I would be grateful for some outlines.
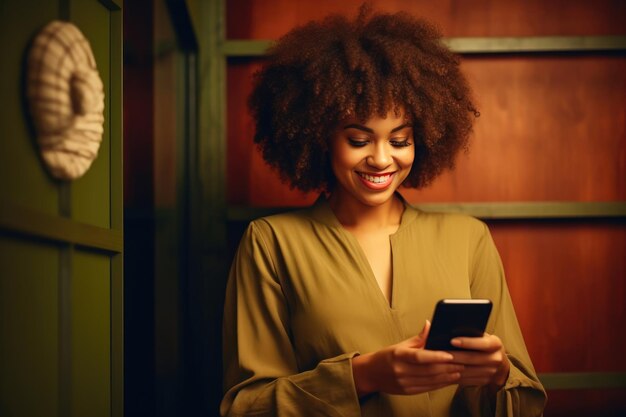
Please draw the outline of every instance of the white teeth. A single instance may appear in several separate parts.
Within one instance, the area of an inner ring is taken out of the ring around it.
[[[391,175],[377,176],[373,176],[363,173],[358,173],[359,175],[365,179],[370,182],[377,183],[383,183],[387,182],[390,176]]]

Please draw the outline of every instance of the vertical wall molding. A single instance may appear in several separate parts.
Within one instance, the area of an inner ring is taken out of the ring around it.
[[[197,158],[193,164],[197,180],[193,193],[197,193],[198,199],[193,202],[194,210],[199,210],[199,221],[190,239],[200,245],[199,259],[201,267],[196,272],[196,300],[201,302],[198,313],[203,323],[207,323],[208,329],[198,347],[205,353],[199,366],[201,370],[209,373],[209,377],[202,389],[206,396],[204,400],[206,409],[213,413],[217,412],[221,395],[221,329],[223,298],[227,268],[224,261],[227,251],[226,244],[227,236],[225,180],[226,176],[226,145],[225,141],[226,121],[225,113],[226,93],[226,58],[220,51],[220,46],[225,40],[225,0],[206,0],[200,7],[202,17],[199,32],[200,47],[198,77],[199,104],[198,109],[198,141]]]

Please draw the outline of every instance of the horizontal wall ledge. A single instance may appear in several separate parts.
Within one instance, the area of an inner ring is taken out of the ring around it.
[[[451,50],[462,54],[484,54],[562,52],[595,52],[618,51],[626,51],[626,36],[554,36],[550,37],[500,37],[496,38],[484,37],[449,38],[443,40]]]
[[[626,373],[614,372],[605,373],[599,372],[590,372],[588,373],[542,373],[538,375],[540,380],[546,389],[593,389],[626,388]]]
[[[0,234],[4,231],[33,237],[45,240],[76,245],[92,249],[101,250],[108,252],[119,253],[123,252],[123,234],[121,230],[108,229],[74,221],[64,217],[51,215],[26,208],[4,201],[0,201]]]
[[[427,212],[460,213],[487,220],[492,219],[550,219],[607,218],[622,219],[626,218],[626,202],[484,202],[479,203],[433,203],[415,204],[415,207]],[[297,209],[293,207],[258,207],[230,206],[227,210],[227,220],[232,221],[248,221],[264,216]]]
[[[444,38],[444,42],[454,51],[461,54],[499,54],[522,53],[571,52],[612,52],[626,51],[626,36],[551,36],[547,37],[466,37]],[[227,40],[221,45],[220,53],[227,57],[242,57],[263,56],[273,41],[269,40]]]
[[[430,212],[438,212],[461,213],[484,219],[556,219],[579,218],[626,218],[626,202],[499,202],[491,203],[425,203],[416,205],[419,209]]]

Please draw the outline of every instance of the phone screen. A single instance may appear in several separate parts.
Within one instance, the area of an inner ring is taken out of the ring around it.
[[[446,299],[438,301],[433,315],[431,327],[425,348],[432,350],[461,350],[449,343],[451,339],[457,337],[479,337],[483,335],[492,309],[492,301],[484,299]]]

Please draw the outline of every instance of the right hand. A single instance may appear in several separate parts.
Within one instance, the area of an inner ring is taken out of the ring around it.
[[[357,356],[352,359],[353,375],[357,393],[361,397],[374,392],[384,392],[390,394],[412,395],[438,389],[456,383],[459,379],[464,366],[451,363],[453,357],[449,352],[441,351],[424,350],[424,346],[430,327],[430,322],[427,321],[420,334],[401,342],[378,351]]]

